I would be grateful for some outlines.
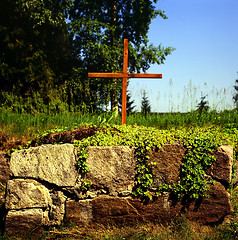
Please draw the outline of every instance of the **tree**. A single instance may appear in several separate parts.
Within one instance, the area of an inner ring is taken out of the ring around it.
[[[50,1],[52,0],[2,0],[0,4],[0,83],[1,87],[0,96],[0,103],[11,107],[17,104],[22,108],[30,108],[25,110],[30,111],[35,108],[39,111],[43,111],[41,105],[46,105],[49,111],[50,102],[56,101],[61,97],[59,89],[67,78],[71,68],[70,64],[72,53],[70,46],[71,44],[66,22],[67,9],[71,0]],[[58,100],[63,101],[64,99]]]
[[[147,114],[151,112],[151,108],[147,95],[146,91],[144,90],[142,93],[142,98],[141,107],[141,111],[144,115],[146,118]]]
[[[207,96],[208,95],[203,95],[201,92],[201,99],[197,106],[197,110],[199,113],[206,112],[208,111],[210,107],[207,105],[209,104],[207,100],[206,102],[205,99]]]
[[[236,79],[234,87],[236,92],[233,98],[236,106],[236,109],[238,109],[238,79]]]
[[[74,0],[73,5],[70,11],[71,31],[74,36],[74,52],[82,66],[84,73],[84,78],[81,79],[82,84],[85,88],[85,99],[90,102],[108,105],[109,100],[111,103],[111,110],[117,109],[118,102],[117,97],[120,90],[121,92],[121,79],[87,79],[87,72],[122,72],[123,60],[123,39],[127,38],[129,41],[129,71],[134,72],[146,71],[150,65],[155,63],[162,64],[167,56],[173,49],[170,47],[164,48],[160,45],[156,47],[152,45],[148,45],[148,37],[147,35],[151,21],[158,15],[163,18],[167,18],[162,10],[156,10],[154,4],[158,0],[142,0],[138,1],[134,0]]]
[[[131,96],[129,91],[127,89],[127,98],[126,111],[128,115],[129,115],[134,112],[134,108],[135,108],[134,104],[134,100],[131,100]],[[118,99],[118,103],[119,111],[123,110],[122,109],[122,92],[120,92],[119,95]]]

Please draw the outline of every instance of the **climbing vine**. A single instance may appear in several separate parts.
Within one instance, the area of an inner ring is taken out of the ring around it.
[[[166,191],[172,192],[179,200],[184,199],[190,200],[193,199],[197,199],[210,196],[206,193],[210,190],[209,186],[215,183],[206,173],[206,171],[212,164],[216,159],[214,155],[214,151],[218,148],[217,142],[213,135],[208,133],[191,133],[183,138],[183,143],[186,149],[186,151],[181,169],[180,177],[180,181],[176,184],[160,186],[159,185],[157,194],[159,195],[163,192]]]
[[[151,199],[154,194],[149,191],[153,183],[153,176],[152,171],[156,163],[149,161],[149,153],[151,149],[156,147],[158,149],[166,143],[182,143],[186,149],[186,151],[180,171],[180,181],[175,184],[167,184],[159,186],[156,193],[158,196],[166,192],[172,193],[179,200],[186,198],[187,199],[198,199],[204,197],[209,197],[208,192],[209,188],[214,182],[206,173],[207,170],[215,160],[214,151],[222,144],[226,144],[237,138],[231,136],[216,134],[222,130],[216,127],[196,128],[191,127],[187,129],[180,129],[162,130],[134,125],[135,126],[120,126],[108,127],[98,131],[96,135],[81,141],[75,141],[74,145],[78,147],[79,157],[77,164],[82,173],[89,171],[86,162],[87,155],[86,148],[88,146],[109,146],[122,145],[134,147],[136,148],[135,152],[137,159],[137,166],[136,183],[132,193],[135,197],[139,197]]]

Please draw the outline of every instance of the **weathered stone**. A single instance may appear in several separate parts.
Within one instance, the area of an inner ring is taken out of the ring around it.
[[[47,188],[38,182],[34,180],[26,179],[27,180],[21,179],[14,179],[8,181],[7,186],[6,203],[5,205],[6,209],[17,210],[15,209],[37,208],[47,208],[51,202],[49,191]]]
[[[232,147],[227,145],[228,146],[221,146],[215,154],[216,160],[212,165],[206,172],[206,173],[210,175],[218,181],[219,181],[224,184],[225,187],[228,187],[231,182],[232,173],[233,153],[233,149]]]
[[[13,210],[9,211],[6,217],[5,230],[5,235],[12,235],[15,237],[24,235],[28,237],[23,239],[30,239],[30,237],[35,236],[34,240],[35,239],[39,239],[38,238],[41,234],[43,230],[43,210],[41,209],[26,209],[22,210]]]
[[[6,208],[10,209],[6,218],[6,233],[20,233],[35,229],[41,231],[43,225],[49,226],[62,224],[63,220],[80,224],[90,223],[113,224],[130,224],[152,222],[166,223],[183,214],[193,221],[206,224],[219,222],[227,216],[232,209],[227,191],[223,185],[230,183],[232,156],[230,146],[222,146],[217,153],[218,162],[214,163],[208,173],[212,177],[218,180],[215,185],[211,187],[210,198],[204,198],[201,202],[197,201],[189,203],[174,202],[169,193],[163,195],[144,204],[140,199],[134,199],[129,197],[134,186],[136,171],[136,160],[133,149],[124,146],[112,147],[87,147],[88,155],[87,163],[90,170],[81,180],[77,175],[75,167],[75,158],[74,147],[68,143],[64,145],[51,145],[23,150],[13,153],[10,164],[12,175],[18,179],[8,180],[7,187]],[[184,147],[179,144],[166,144],[157,151],[151,151],[149,161],[158,163],[153,170],[154,183],[150,190],[154,190],[161,184],[172,184],[179,181],[180,170],[185,151]],[[86,194],[82,194],[82,180],[92,182],[92,187]],[[77,201],[71,200],[67,202],[65,194],[80,198],[93,198]]]
[[[144,220],[143,216],[144,215],[139,213],[137,209],[132,205],[129,199],[125,198],[115,197],[106,196],[102,196],[92,200],[92,206],[93,222],[104,224],[108,224],[112,223],[119,224],[135,224],[135,223],[140,221],[140,222]]]
[[[6,157],[6,154],[2,152],[0,152],[0,208],[1,206],[5,200],[4,200],[6,185],[7,182],[10,178],[10,169],[9,164]]]
[[[17,151],[12,154],[10,162],[10,166],[11,172],[14,177],[29,178],[39,179],[60,186],[74,186],[77,179],[77,172],[75,166],[76,161],[75,154],[74,146],[70,144],[63,144],[61,145],[46,145]]]
[[[82,200],[77,202],[73,200],[69,200],[71,201],[66,201],[65,221],[67,223],[71,222],[75,224],[85,224],[90,222],[93,220],[92,209],[92,200]]]
[[[185,209],[186,215],[190,220],[198,222],[202,224],[207,224],[216,223],[222,221],[224,218],[226,216],[232,212],[232,208],[230,200],[230,197],[225,188],[221,183],[217,182],[216,182],[214,186],[211,186],[211,189],[209,193],[210,197],[208,198],[204,198],[201,203],[195,203],[190,205],[189,209]]]
[[[229,199],[229,195],[223,185],[217,182],[211,189],[209,198],[204,198],[201,202],[195,201],[185,205],[181,204],[181,202],[175,202],[166,194],[161,196],[156,199],[145,204],[139,199],[106,196],[106,195],[95,198],[91,200],[84,200],[76,202],[74,201],[70,201],[66,202],[66,222],[70,221],[76,224],[88,223],[91,222],[103,224],[135,224],[139,222],[144,223],[148,222],[161,223],[167,223],[183,214],[191,220],[203,224],[208,224],[220,222],[226,216],[231,213],[231,204]]]
[[[87,147],[88,156],[87,161],[87,165],[90,170],[86,175],[86,180],[91,182],[95,188],[99,188],[106,189],[110,195],[116,195],[122,192],[127,191],[131,191],[134,185],[134,181],[136,172],[136,160],[134,156],[134,150],[126,146],[107,146],[103,147]]]
[[[45,220],[45,224],[48,225],[60,225],[62,224],[65,213],[65,206],[66,196],[60,191],[54,191],[50,193],[52,201],[51,203],[48,215],[48,219]]]
[[[149,162],[156,162],[156,166],[154,167],[152,172],[153,176],[153,185],[152,183],[151,189],[155,188],[156,189],[159,185],[170,184],[176,183],[179,179],[180,170],[183,158],[185,153],[185,149],[182,145],[178,144],[167,144],[163,146],[157,151],[158,152],[154,151],[150,152],[149,156],[150,158]]]
[[[166,194],[159,197],[155,200],[154,201],[150,201],[146,204],[145,204],[138,199],[130,199],[128,200],[129,202],[137,211],[144,223],[146,222],[159,223],[165,224],[170,222],[174,219],[180,215],[180,206],[178,205],[173,205],[171,200],[170,202],[169,200],[169,196]]]
[[[131,225],[135,224],[139,222],[143,223],[148,222],[158,222],[163,223],[168,222],[179,214],[179,208],[170,208],[170,204],[168,201],[168,196],[162,196],[157,200],[146,205],[142,203],[140,199],[125,198],[119,197],[113,197],[104,195],[91,200],[84,200],[76,202],[74,201],[70,201],[66,202],[66,222],[72,222],[75,224],[89,223],[90,222],[102,224],[127,224]]]

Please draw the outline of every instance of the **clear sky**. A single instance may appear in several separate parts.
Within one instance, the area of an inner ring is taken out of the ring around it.
[[[136,109],[140,112],[142,90],[146,90],[148,98],[152,107],[152,111],[160,112],[177,111],[189,111],[196,108],[197,104],[200,100],[201,94],[206,95],[210,107],[218,110],[234,108],[233,100],[235,80],[238,78],[238,0],[158,0],[155,8],[164,10],[168,18],[165,20],[158,16],[157,18],[152,20],[148,36],[151,43],[157,46],[161,44],[165,47],[170,46],[176,48],[167,58],[163,65],[155,65],[151,66],[147,73],[163,73],[163,80],[131,79],[128,89],[131,93],[131,98],[135,101]]]

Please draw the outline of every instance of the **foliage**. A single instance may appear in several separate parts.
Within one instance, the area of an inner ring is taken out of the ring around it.
[[[121,0],[117,1],[113,0],[100,0],[80,1],[74,1],[70,13],[69,18],[71,22],[71,31],[74,37],[74,52],[84,72],[81,82],[85,93],[84,98],[88,106],[92,103],[96,103],[96,105],[107,105],[111,102],[112,112],[117,104],[117,98],[118,94],[121,90],[121,79],[103,79],[97,78],[87,79],[87,72],[122,72],[123,60],[123,39],[127,38],[129,41],[129,69],[131,72],[138,71],[146,71],[150,65],[155,63],[162,64],[169,53],[174,49],[170,47],[165,48],[161,46],[156,47],[152,45],[148,45],[148,32],[151,21],[158,15],[166,19],[164,12],[160,10],[156,10],[154,4],[156,0],[151,1],[145,0],[140,1],[128,0]],[[92,104],[92,109],[96,106]]]
[[[205,99],[207,96],[206,94],[205,96],[203,95],[202,94],[200,102],[198,103],[197,110],[199,113],[206,112],[209,110],[208,101],[205,101]]]
[[[69,73],[71,66],[71,54],[69,36],[66,21],[67,9],[70,4],[70,0],[57,1],[53,2],[49,0],[45,1],[39,0],[25,0],[21,1],[3,0],[0,4],[0,46],[1,50],[0,57],[0,83],[1,87],[0,94],[0,104],[16,112],[55,112],[64,111],[66,107],[60,107],[67,102],[63,99],[64,85],[65,79]]]
[[[151,112],[151,108],[147,95],[145,89],[142,94],[141,108],[141,112],[146,118],[147,114],[149,114]]]
[[[172,191],[175,196],[180,200],[187,202],[193,199],[200,199],[204,197],[208,197],[210,196],[206,193],[209,189],[208,185],[212,185],[214,182],[206,176],[206,171],[216,159],[213,155],[214,150],[218,149],[218,140],[214,134],[208,131],[204,133],[197,132],[190,128],[183,141],[186,151],[181,170],[180,178],[180,182],[177,184],[163,186],[159,187],[159,194],[164,191]]]
[[[236,105],[236,109],[238,109],[238,79],[236,79],[234,88],[236,92],[233,98]]]
[[[119,240],[123,239],[144,240],[179,240],[177,239],[186,240],[224,240],[232,240],[237,239],[237,233],[234,228],[236,224],[228,224],[216,227],[206,226],[200,225],[194,222],[190,222],[190,221],[183,217],[178,217],[172,222],[168,224],[153,224],[153,223],[129,225],[124,224],[123,226],[111,225],[106,225],[108,226],[97,224],[96,226],[88,225],[72,225],[55,227],[53,230],[45,232],[41,239],[80,239],[84,240],[93,239],[102,239]]]
[[[88,79],[86,74],[90,71],[106,71],[113,72],[122,71],[123,38],[129,38],[130,44],[129,49],[130,53],[129,68],[133,71],[147,70],[152,63],[162,64],[166,57],[173,49],[169,47],[164,49],[161,45],[157,47],[152,45],[148,46],[147,34],[152,19],[159,15],[166,18],[162,10],[156,10],[153,4],[157,0],[151,1],[146,0],[140,1],[114,1],[109,0],[97,1],[87,1],[65,0],[56,1],[46,0],[2,0],[0,4],[0,100],[0,107],[19,113],[43,113],[76,112],[80,111],[93,113],[103,110],[111,100],[112,106],[117,102],[117,96],[121,89],[121,79]]]
[[[193,199],[200,199],[204,197],[208,197],[207,193],[210,185],[214,182],[208,178],[205,171],[210,167],[215,158],[212,154],[220,144],[230,144],[234,147],[237,143],[237,130],[233,133],[227,132],[221,128],[217,127],[202,127],[197,128],[192,127],[184,129],[180,129],[160,130],[153,128],[140,127],[136,126],[125,125],[123,126],[113,126],[113,128],[104,128],[91,137],[74,143],[79,149],[79,157],[78,165],[82,172],[86,170],[88,171],[86,163],[87,154],[85,150],[87,146],[104,146],[123,145],[136,147],[137,165],[136,185],[133,192],[134,196],[143,198],[144,199],[151,199],[153,194],[150,190],[153,180],[152,170],[156,163],[148,161],[148,153],[153,148],[158,148],[158,149],[166,143],[183,143],[187,150],[181,167],[180,180],[177,184],[159,186],[157,193],[157,196],[164,192],[172,193],[178,200],[189,201]]]

